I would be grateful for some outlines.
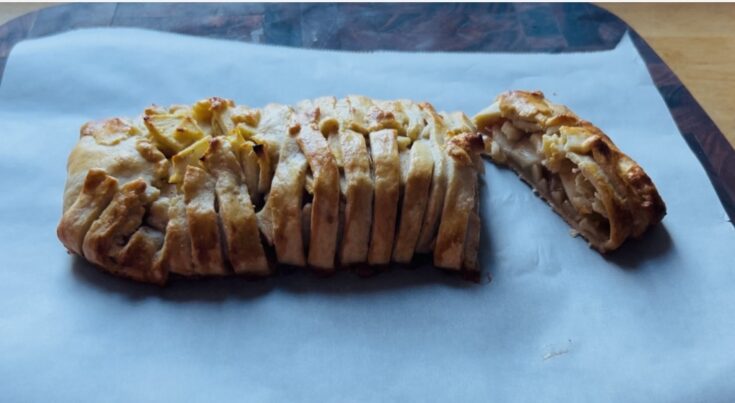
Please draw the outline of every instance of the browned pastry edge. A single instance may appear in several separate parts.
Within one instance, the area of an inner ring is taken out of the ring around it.
[[[542,131],[557,128],[561,131],[568,131],[585,139],[574,154],[590,157],[602,170],[609,169],[605,174],[609,184],[596,189],[609,193],[609,199],[615,202],[607,205],[610,224],[610,238],[602,242],[578,229],[576,221],[547,193],[537,188],[531,177],[516,165],[511,162],[503,163],[509,166],[545,200],[570,225],[586,238],[592,247],[603,253],[616,249],[629,237],[639,237],[650,227],[660,222],[666,213],[666,207],[651,179],[639,165],[619,149],[606,134],[589,122],[581,119],[566,107],[549,102],[541,92],[509,91],[498,96],[495,104],[475,117],[477,127],[489,144],[493,142],[493,129],[506,122],[518,121],[527,122],[538,125]],[[614,187],[617,182],[625,187],[625,194]],[[492,148],[487,143],[485,148]]]

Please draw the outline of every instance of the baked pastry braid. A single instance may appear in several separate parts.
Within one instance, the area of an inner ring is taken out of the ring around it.
[[[578,117],[567,108],[547,101],[541,92],[512,91],[500,95],[493,104],[475,116],[474,121],[484,140],[485,152],[496,163],[510,167],[527,183],[594,248],[603,253],[617,248],[629,237],[639,237],[648,228],[660,222],[666,212],[666,207],[651,180],[639,165],[617,148],[601,130]]]
[[[411,262],[416,254],[432,254],[434,266],[471,275],[477,273],[480,232],[478,177],[484,172],[481,154],[514,170],[600,253],[616,249],[629,237],[637,237],[664,217],[665,206],[649,177],[603,133],[562,106],[549,103],[540,92],[515,91],[501,94],[493,104],[471,119],[461,112],[439,113],[429,104],[403,100],[381,101],[359,96],[317,98],[289,106],[273,104],[251,109],[220,98],[204,99],[190,106],[150,107],[137,119],[116,118],[84,124],[79,141],[69,157],[62,218],[57,230],[60,241],[70,250],[111,273],[144,282],[164,284],[171,273],[180,276],[218,276],[234,274],[259,277],[272,274],[277,264],[306,267],[329,274],[339,267]]]
[[[477,206],[478,158],[484,146],[471,120],[462,113],[439,114],[428,104],[403,100],[380,101],[358,96],[341,99],[326,97],[301,102],[295,106],[269,105],[262,108],[249,108],[221,98],[206,99],[189,106],[150,107],[137,119],[116,118],[84,124],[79,141],[69,157],[63,216],[58,228],[58,237],[70,251],[85,258],[108,272],[140,281],[163,284],[172,273],[179,276],[270,275],[277,264],[308,267],[321,272],[332,272],[338,267],[412,262],[416,253],[432,253],[435,266],[450,270],[476,274],[480,227]]]

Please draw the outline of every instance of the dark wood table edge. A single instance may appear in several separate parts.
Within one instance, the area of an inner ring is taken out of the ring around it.
[[[630,34],[634,44],[644,60],[647,68],[658,90],[665,102],[681,134],[704,168],[731,222],[735,223],[735,151],[724,135],[686,87],[664,61],[636,31],[621,19],[608,11],[593,5],[586,5],[611,16],[624,25]],[[72,3],[37,10],[15,18],[0,26],[0,86],[2,81],[5,64],[14,45],[23,40],[28,39],[40,14],[47,10],[60,10],[70,14],[86,12],[81,8],[89,5]],[[34,37],[42,37],[84,27],[110,27],[120,3],[98,3],[97,6],[104,8],[101,18],[81,23],[74,27],[57,27]]]
[[[735,224],[735,150],[724,135],[686,87],[662,59],[634,29],[628,28],[634,43],[645,62],[649,72],[669,109],[680,132],[692,151],[703,166],[728,216],[731,223]]]

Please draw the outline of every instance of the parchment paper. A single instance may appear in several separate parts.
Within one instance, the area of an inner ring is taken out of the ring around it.
[[[343,53],[262,46],[127,29],[77,31],[20,43],[11,53],[0,91],[0,401],[91,401],[402,401],[729,402],[735,400],[735,233],[702,168],[678,132],[631,41],[626,36],[613,51],[578,54]],[[238,280],[180,281],[163,288],[136,284],[101,273],[83,261],[69,256],[56,238],[67,157],[85,120],[140,113],[148,104],[188,103],[214,94],[254,106],[326,95],[362,94],[379,98],[409,98],[429,101],[439,109],[476,113],[505,89],[539,89],[603,129],[651,174],[670,211],[661,226],[606,259],[588,248],[582,240],[570,237],[567,225],[510,172],[488,164],[482,190],[482,267],[494,280],[477,286],[428,267],[412,271],[399,269],[367,280],[345,273],[324,280],[299,272],[260,282]]]

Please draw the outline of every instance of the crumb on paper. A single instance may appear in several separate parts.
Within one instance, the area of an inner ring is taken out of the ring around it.
[[[543,356],[543,360],[546,361],[555,357],[563,355],[569,352],[569,350],[567,349],[563,349],[561,350],[555,350],[548,352]]]
[[[558,345],[554,346],[550,345],[545,348],[547,350],[542,357],[543,361],[547,361],[557,357],[561,356],[570,352],[571,348],[571,343],[572,343],[571,339],[568,339],[566,345],[562,347]]]

